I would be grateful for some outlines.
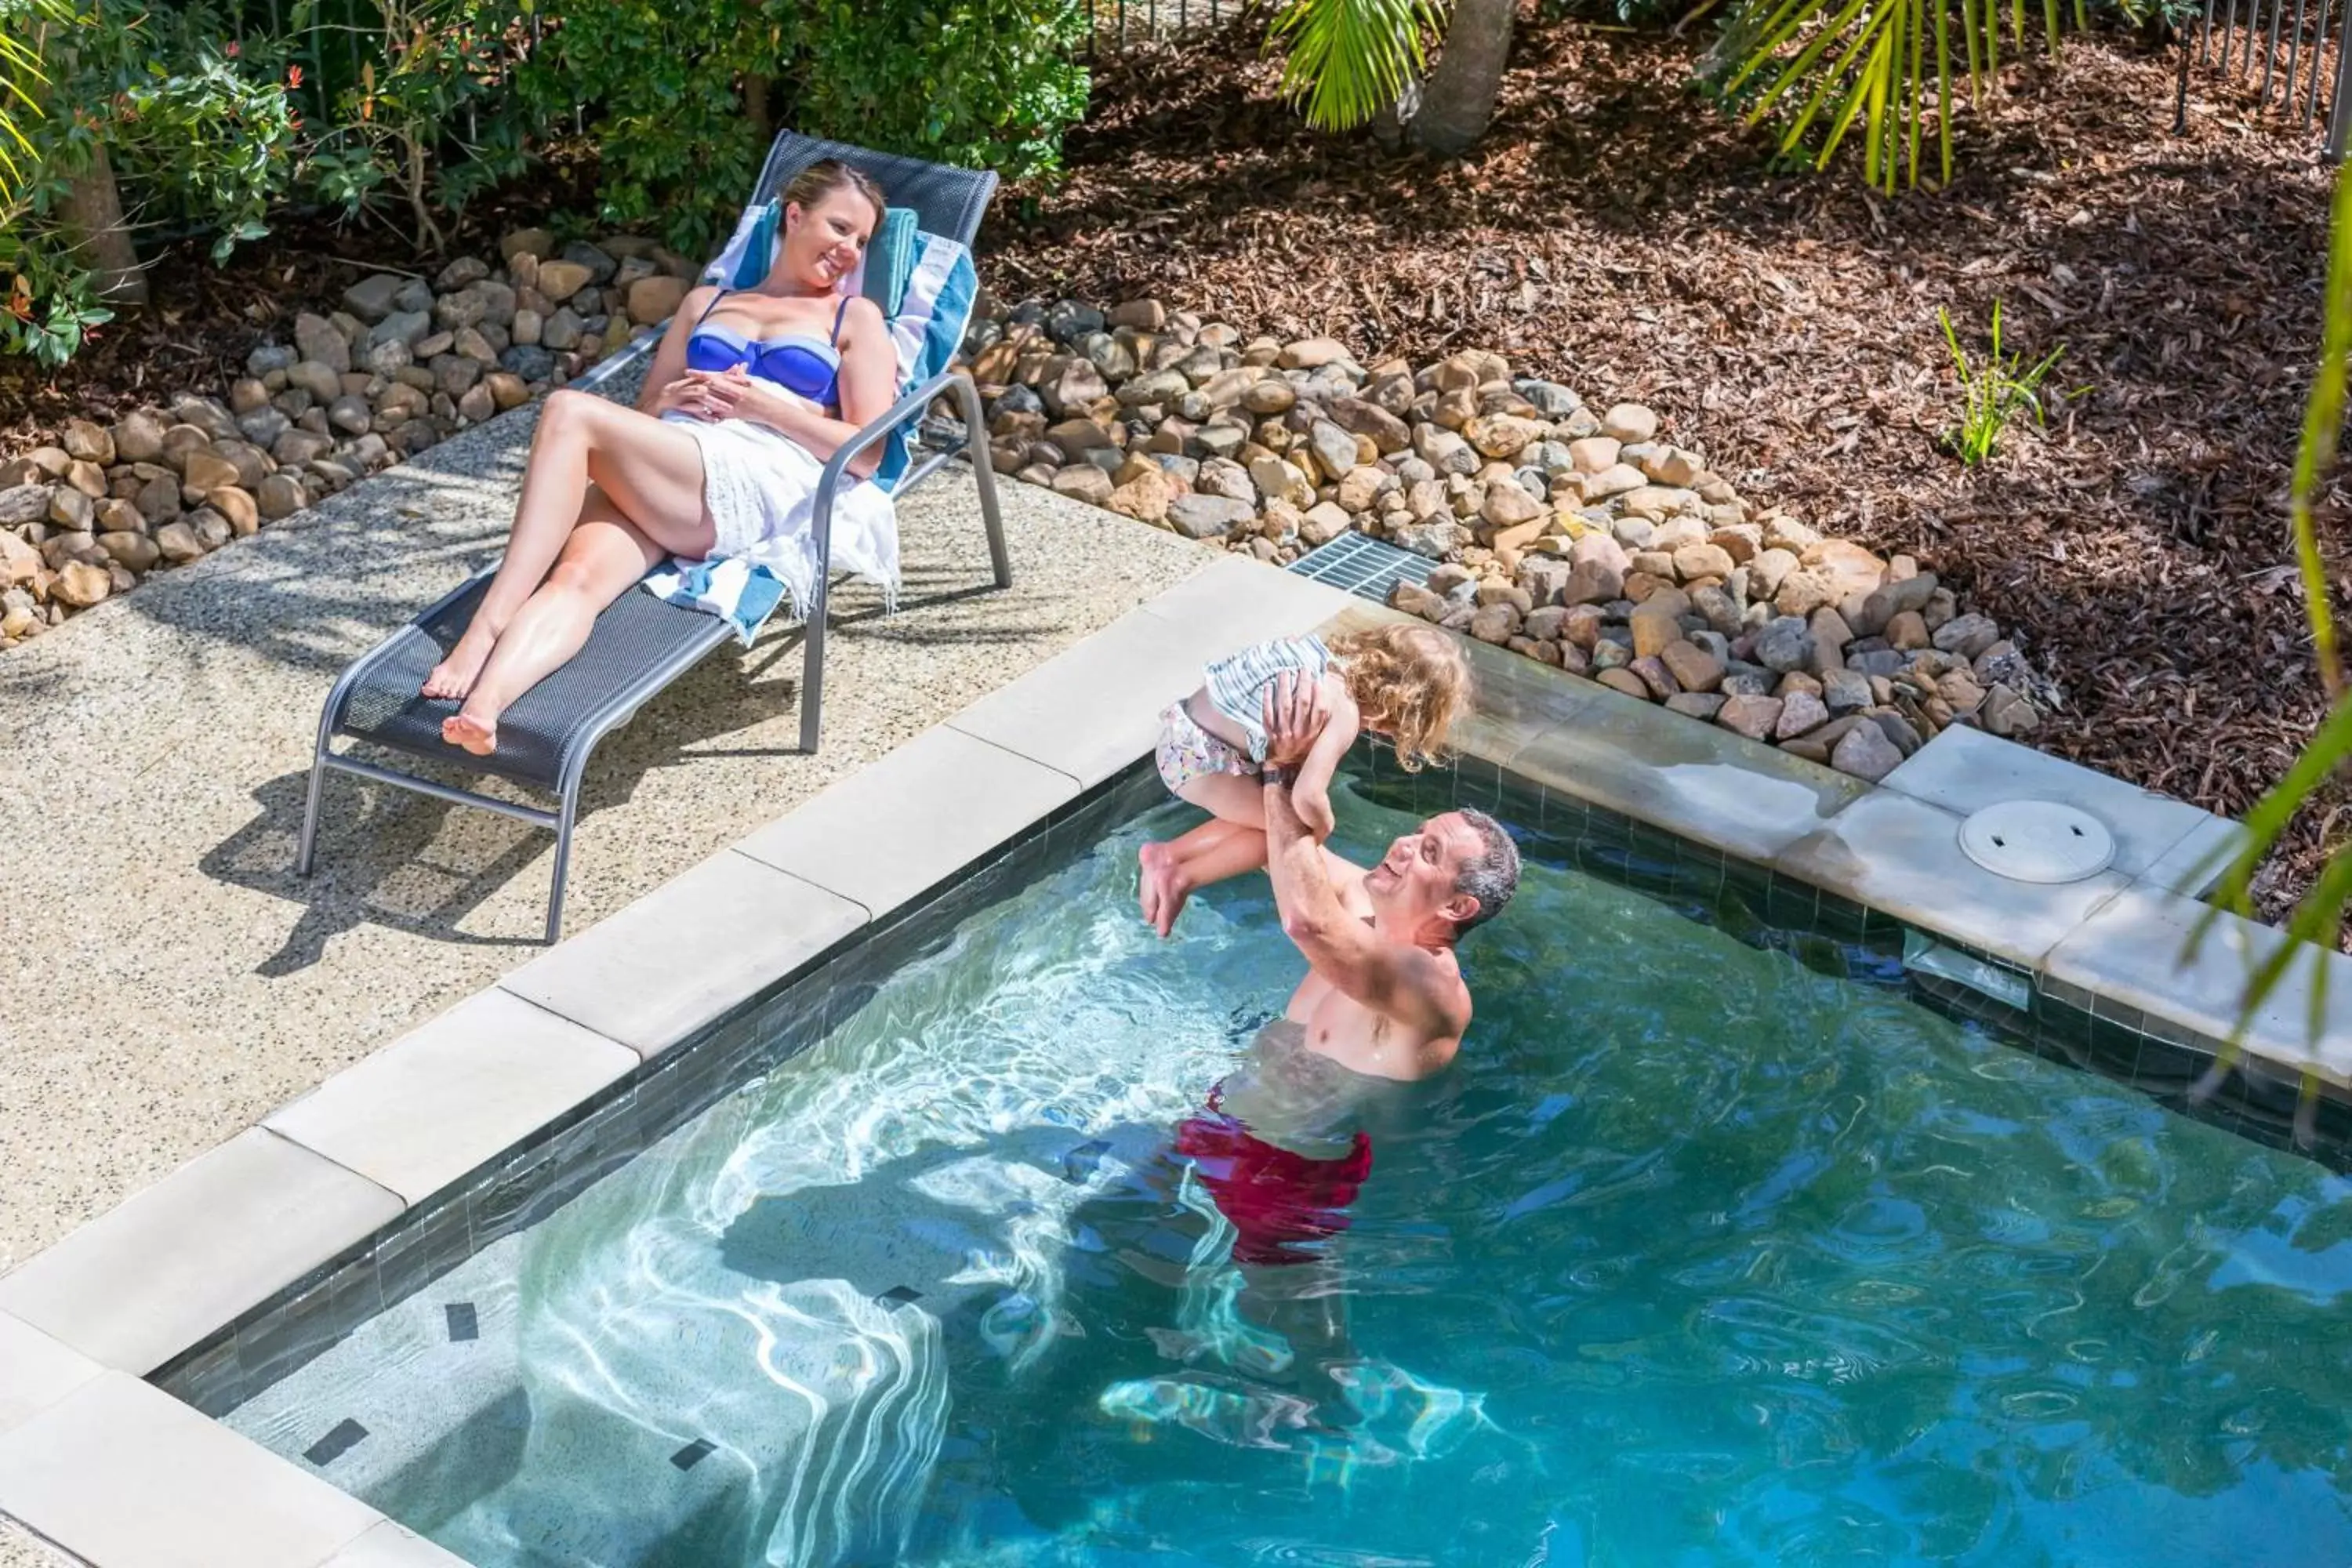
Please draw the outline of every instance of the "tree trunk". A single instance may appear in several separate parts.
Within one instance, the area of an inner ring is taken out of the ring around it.
[[[147,278],[130,240],[119,195],[102,143],[93,148],[89,168],[72,179],[67,198],[58,214],[61,226],[75,245],[84,264],[92,268],[99,295],[109,301],[143,306],[148,300]]]
[[[1436,68],[1429,78],[1418,110],[1408,123],[1412,142],[1423,149],[1447,157],[1465,153],[1483,137],[1491,120],[1501,74],[1508,58],[1517,0],[1455,0]]]
[[[772,140],[772,126],[770,101],[772,91],[772,79],[764,74],[747,74],[743,79],[742,92],[747,117],[763,141]]]

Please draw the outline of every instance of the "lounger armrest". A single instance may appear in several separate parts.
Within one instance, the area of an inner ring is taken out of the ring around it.
[[[829,541],[830,505],[850,462],[909,420],[918,419],[934,400],[950,388],[963,373],[951,368],[913,388],[886,413],[862,427],[830,458],[822,471],[814,504],[820,547],[818,560],[829,559],[824,547]]]

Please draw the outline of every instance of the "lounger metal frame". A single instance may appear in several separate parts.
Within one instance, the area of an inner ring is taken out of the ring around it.
[[[466,581],[347,668],[328,694],[319,723],[295,869],[304,878],[312,873],[326,774],[332,770],[448,802],[488,810],[553,831],[557,837],[544,938],[559,940],[565,881],[583,778],[594,747],[680,676],[733,637],[731,626],[719,616],[698,615],[693,631],[599,702],[560,748],[560,763],[552,777],[502,775],[556,795],[553,811],[494,797],[397,770],[331,749],[338,732],[462,767],[479,764],[457,747],[408,744],[346,723],[352,696],[416,630],[484,586],[496,571],[495,564]],[[943,395],[954,397],[964,430],[961,440],[925,454],[892,488],[899,498],[958,455],[969,457],[985,525],[994,584],[1009,588],[1012,575],[980,397],[970,374],[956,369],[933,377],[908,391],[890,410],[861,429],[824,465],[813,507],[817,560],[829,563],[832,504],[850,464],[897,430],[919,426],[928,409]],[[772,200],[795,173],[818,157],[837,156],[873,170],[920,169],[934,176],[958,177],[958,237],[970,244],[997,180],[992,174],[947,170],[785,132],[772,148],[752,205]],[[805,610],[800,748],[812,755],[819,747],[830,572],[819,570]],[[634,363],[657,340],[647,337],[645,349],[606,362],[571,384],[592,391]]]

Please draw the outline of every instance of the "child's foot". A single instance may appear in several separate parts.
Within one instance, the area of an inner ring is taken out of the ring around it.
[[[1175,857],[1167,844],[1147,844],[1139,854],[1142,884],[1141,901],[1144,917],[1162,939],[1168,938],[1190,894],[1181,880]]]
[[[1166,846],[1158,842],[1146,842],[1139,850],[1139,913],[1148,924],[1157,925],[1157,910],[1163,889],[1162,879],[1160,868],[1168,858]]]
[[[446,743],[458,747],[474,755],[486,756],[495,752],[497,744],[496,724],[473,718],[463,710],[443,721],[442,735]]]
[[[429,699],[463,700],[469,693],[494,647],[496,637],[478,626],[469,626],[446,658],[436,665],[421,685],[421,695]]]

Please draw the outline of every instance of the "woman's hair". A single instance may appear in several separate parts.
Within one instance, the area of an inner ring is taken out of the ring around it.
[[[1469,704],[1472,687],[1469,667],[1450,635],[1433,626],[1390,623],[1335,638],[1330,649],[1342,663],[1344,683],[1361,711],[1363,727],[1384,735],[1393,743],[1401,765],[1409,773],[1441,758],[1445,739],[1454,721]]]
[[[787,184],[780,200],[786,205],[798,205],[805,211],[837,190],[846,187],[867,200],[874,208],[876,227],[879,227],[887,213],[887,201],[881,187],[870,177],[839,159],[824,158],[809,164]]]

